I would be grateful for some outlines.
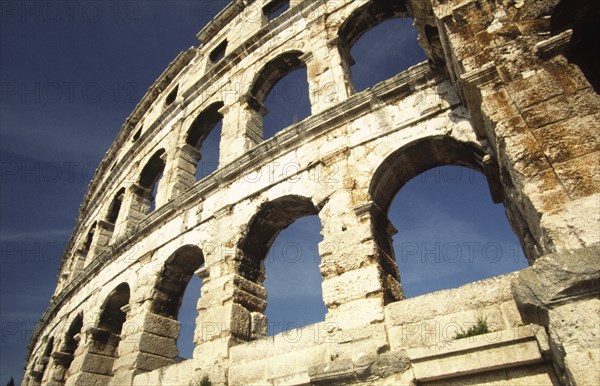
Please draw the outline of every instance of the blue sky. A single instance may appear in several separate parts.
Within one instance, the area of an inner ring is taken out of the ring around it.
[[[26,345],[33,328],[46,308],[54,289],[58,265],[74,224],[82,198],[97,166],[127,117],[148,88],[179,52],[198,44],[194,35],[228,2],[224,1],[81,1],[76,3],[57,1],[18,1],[2,0],[0,18],[1,138],[0,232],[2,252],[0,275],[0,321],[2,325],[0,356],[0,384],[6,384],[11,375],[20,383]],[[395,247],[407,296],[412,296],[513,270],[525,265],[518,243],[507,225],[502,205],[492,205],[484,178],[466,169],[435,169],[412,180],[398,195],[389,215],[399,232],[395,239]],[[268,315],[275,333],[293,325],[305,325],[322,319],[325,311],[321,298],[316,245],[320,240],[318,217],[308,217],[295,223],[280,234],[267,260]],[[359,90],[397,73],[402,67],[421,59],[413,44],[414,36],[402,21],[393,21],[371,31],[352,50],[357,62],[352,70]],[[264,118],[267,135],[310,114],[305,72],[298,70],[278,84],[267,99],[267,108],[273,112]],[[181,312],[184,331],[180,348],[184,357],[191,356],[190,331],[199,284],[199,278],[190,284]],[[205,142],[205,148],[216,149],[216,131]],[[216,154],[204,151],[203,162],[214,162]]]

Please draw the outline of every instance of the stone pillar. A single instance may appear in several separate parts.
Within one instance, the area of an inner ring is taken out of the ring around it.
[[[318,35],[311,37],[312,41],[312,52],[300,58],[306,63],[310,93],[312,115],[317,114],[347,99],[355,92],[351,77],[350,66],[354,63],[349,50],[338,37],[328,41],[326,39],[326,32],[321,28],[316,29]]]
[[[233,161],[255,146],[263,141],[263,117],[266,113],[266,110],[262,104],[251,96],[247,95],[241,99],[220,109],[219,112],[223,117],[223,121],[222,138],[220,146],[220,158],[219,162],[221,166],[225,165]]]
[[[108,385],[111,380],[116,351],[121,339],[119,335],[113,333],[105,329],[94,327],[90,327],[82,333],[83,338],[75,354],[71,367],[72,374],[67,380],[65,385],[69,386],[90,385]]]
[[[115,227],[118,231],[113,234],[112,242],[114,242],[120,237],[134,230],[141,220],[147,216],[152,199],[152,192],[151,192],[137,184],[132,184],[126,193],[121,209],[122,213],[119,217],[117,226]]]
[[[133,306],[131,310],[127,309],[127,320],[124,325],[118,350],[118,354],[113,367],[114,376],[110,384],[116,386],[132,384],[135,375],[176,363],[178,355],[177,341],[180,331],[180,323],[175,320],[155,314],[150,311],[150,305],[151,299],[147,299],[140,302],[132,302]]]
[[[207,265],[195,273],[203,279],[202,292],[198,305],[198,314],[194,338],[195,348],[193,357],[197,379],[207,374],[214,384],[222,384],[227,382],[229,348],[240,343],[247,342],[267,335],[266,319],[263,313],[266,306],[266,290],[261,286],[251,282],[237,274],[236,267],[240,264],[237,260],[238,252],[235,246],[230,247],[225,241],[219,248],[204,251]],[[232,223],[226,217],[223,225]],[[227,235],[227,230],[222,232]]]
[[[67,375],[67,372],[74,358],[72,354],[56,351],[51,354],[52,360],[52,366],[49,370],[49,374],[46,378],[45,384],[51,386],[59,386],[63,385]]]
[[[77,249],[73,254],[71,264],[69,270],[65,270],[62,274],[63,275],[62,279],[65,281],[62,287],[67,284],[71,280],[77,276],[85,267],[85,262],[87,254],[85,250]]]
[[[184,144],[176,148],[173,160],[167,164],[169,168],[168,173],[170,175],[169,184],[172,187],[168,196],[174,199],[190,188],[196,183],[196,172],[199,161],[201,157],[199,150],[188,144]]]
[[[492,9],[490,4],[467,0],[459,5],[437,4],[433,8],[447,59],[449,74],[458,74],[454,80],[458,93],[468,109],[478,136],[486,139],[499,165],[499,172],[509,217],[520,238],[528,258],[532,261],[539,256],[556,251],[581,248],[599,242],[597,220],[590,217],[590,213],[597,213],[600,190],[597,162],[599,153],[594,141],[600,106],[600,98],[587,83],[580,70],[561,55],[569,36],[549,36],[549,20],[545,17],[552,8],[529,4],[518,9],[510,3]],[[546,21],[532,23],[539,18]],[[503,43],[489,45],[499,40]]]
[[[115,225],[102,220],[97,222],[92,241],[89,251],[87,253],[85,261],[85,266],[89,265],[93,261],[95,257],[106,251],[110,243],[113,233]]]
[[[600,384],[600,258],[600,246],[596,246],[548,255],[536,260],[533,266],[522,271],[513,281],[513,293],[524,322],[540,324],[546,328],[550,339],[550,345],[554,367],[562,382],[567,385],[585,385]]]
[[[324,240],[319,244],[319,252],[322,259],[321,270],[323,277],[323,298],[328,310],[326,320],[342,330],[352,329],[383,321],[384,317],[384,307],[388,298],[401,298],[402,294],[397,281],[397,273],[394,274],[393,264],[388,264],[389,257],[381,249],[373,235],[373,224],[372,213],[375,209],[373,205],[366,209],[361,207],[353,213],[345,208],[352,207],[351,193],[342,192],[331,197],[319,214],[323,225]]]
[[[155,210],[166,204],[172,199],[171,194],[170,196],[171,188],[169,182],[170,176],[168,173],[170,166],[167,158],[169,153],[165,152],[160,157],[164,163],[164,168],[162,171],[162,176],[159,176],[159,179],[154,183],[157,184],[156,191],[156,197],[152,197],[152,192],[150,192],[150,203],[154,198],[155,206]],[[149,204],[148,208],[151,206]]]

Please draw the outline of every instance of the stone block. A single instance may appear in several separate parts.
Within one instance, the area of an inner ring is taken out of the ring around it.
[[[504,368],[510,368],[522,365],[543,362],[533,331],[525,327],[456,340],[443,346],[437,345],[424,348],[416,348],[407,350],[407,354],[411,361],[416,380],[422,382],[437,380],[478,373]]]
[[[323,300],[328,307],[335,305],[343,304],[353,300],[365,298],[373,294],[381,293],[382,289],[381,274],[378,266],[374,264],[363,268],[351,271],[335,277],[328,278],[323,281]]]
[[[331,309],[326,316],[326,321],[339,329],[346,330],[368,325],[374,323],[380,322],[384,320],[384,312],[383,299],[379,298],[368,298],[355,300],[345,303],[335,309]]]

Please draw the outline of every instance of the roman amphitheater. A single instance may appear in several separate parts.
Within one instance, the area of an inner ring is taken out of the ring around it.
[[[314,385],[347,384],[400,385],[598,385],[600,381],[600,180],[599,144],[600,102],[598,2],[590,0],[233,0],[197,35],[201,43],[176,57],[132,112],[99,167],[84,198],[74,230],[60,267],[56,290],[29,343],[23,385]],[[501,203],[529,261],[529,269],[405,300],[391,240],[393,229],[387,215],[393,196],[414,176],[440,165],[463,165],[485,174],[494,201]],[[306,215],[318,215],[322,225],[319,248],[325,320],[289,333],[267,336],[264,259],[275,237],[286,227]],[[411,18],[428,60],[360,92],[353,86],[350,48],[368,30],[391,18]],[[264,141],[263,122],[266,95],[283,76],[301,67],[307,70],[312,114]],[[193,359],[178,359],[179,314],[183,293],[193,274],[204,280],[198,297]],[[196,182],[200,145],[219,119],[222,123],[219,169]],[[457,340],[446,329],[481,319],[486,318],[491,332]],[[290,8],[273,17],[283,5]]]

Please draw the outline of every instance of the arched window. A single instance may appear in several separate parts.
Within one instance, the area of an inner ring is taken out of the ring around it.
[[[43,379],[48,368],[49,363],[54,349],[54,339],[55,338],[51,337],[46,345],[43,355],[41,359],[41,366],[40,371],[42,375],[42,379]]]
[[[76,316],[76,317],[71,324],[66,334],[64,343],[63,352],[72,356],[73,356],[80,343],[80,335],[83,325],[83,314],[81,313]],[[70,365],[70,361],[67,366]]]
[[[412,26],[413,21],[410,17],[404,1],[394,0],[372,0],[358,9],[344,22],[338,33],[342,57],[350,61],[345,65],[351,68],[353,83],[357,91],[362,91],[407,69],[427,59],[425,53],[418,43],[416,30]]]
[[[93,241],[94,235],[96,228],[96,222],[94,222],[90,228],[82,245],[81,248],[82,253],[87,256],[91,248]]]
[[[87,327],[85,331],[87,336],[86,343],[77,354],[76,366],[69,380],[69,384],[108,384],[110,379],[114,374],[113,368],[119,355],[119,344],[131,343],[126,341],[121,342],[123,330],[129,309],[130,293],[130,286],[124,282],[115,287],[108,295],[101,306],[97,323],[95,327]],[[69,334],[81,329],[79,320],[83,320],[78,317],[69,330]],[[71,351],[75,345],[72,341],[67,347]],[[77,334],[73,334],[75,340]],[[134,328],[139,329],[139,325]]]
[[[153,211],[156,207],[156,199],[158,195],[159,182],[166,166],[164,159],[166,154],[163,148],[154,154],[145,165],[140,175],[139,183],[140,187],[144,189],[142,193],[143,203],[141,212],[146,213]]]
[[[101,309],[101,311],[98,328],[108,331],[116,335],[120,335],[122,331],[122,328],[126,318],[126,313],[122,308],[129,304],[130,290],[128,283],[122,283],[113,290],[109,295]]]
[[[61,351],[54,353],[55,366],[61,368],[60,374],[62,379],[55,379],[53,380],[59,384],[63,384],[71,374],[69,370],[75,354],[80,342],[80,335],[83,325],[83,315],[79,314],[72,322],[68,330],[65,335],[65,339]]]
[[[403,279],[402,284],[405,296],[410,297],[458,286],[522,269],[528,266],[518,240],[508,224],[503,206],[493,204],[485,176],[479,172],[469,168],[454,166],[445,166],[430,169],[408,181],[400,190],[393,201],[388,214],[390,220],[398,232],[393,238],[393,246],[400,273]]]
[[[290,0],[272,0],[263,7],[263,13],[269,21],[273,20],[284,13],[290,8]]]
[[[282,129],[311,115],[307,76],[305,63],[301,60],[302,52],[294,51],[280,55],[265,65],[255,80],[248,99],[248,103],[258,116],[255,123],[258,135],[267,140]],[[267,108],[273,109],[271,113]]]
[[[264,263],[265,280],[263,284],[267,291],[267,306],[265,312],[268,322],[268,335],[275,335],[281,332],[306,326],[324,320],[327,309],[323,301],[322,288],[322,278],[319,267],[320,261],[318,250],[318,243],[322,241],[320,233],[322,226],[317,215],[310,215],[298,219],[278,234],[271,246]]]
[[[165,352],[179,351],[179,356],[183,355],[190,358],[194,348],[193,341],[194,328],[197,315],[196,305],[200,294],[199,283],[200,279],[195,277],[194,273],[204,264],[204,257],[200,247],[189,245],[180,248],[167,259],[154,286],[153,298],[151,312],[171,321],[163,320],[163,324],[173,324],[178,326],[172,331],[181,331],[179,336],[171,336],[168,344],[172,347],[165,347]],[[184,299],[184,294],[187,301],[183,310],[182,305]],[[196,279],[191,285],[192,278]]]
[[[71,276],[72,278],[79,274],[84,267],[92,261],[93,255],[93,246],[97,229],[97,222],[94,222],[89,229],[81,246],[76,252],[73,257],[71,269]]]
[[[264,133],[263,138],[267,139],[272,137],[284,128],[303,120],[311,115],[311,108],[306,68],[302,67],[292,71],[279,80],[270,91],[265,99],[264,104],[267,114],[263,117]]]
[[[109,207],[106,219],[107,223],[116,224],[121,208],[125,191],[125,189],[121,188],[114,197]]]
[[[474,170],[482,170],[483,152],[476,146],[440,136],[417,141],[398,150],[388,157],[376,171],[369,189],[374,203],[381,211],[381,215],[375,219],[375,237],[382,252],[398,263],[401,277],[406,284],[406,295],[412,296],[447,288],[455,287],[469,282],[524,268],[526,260],[519,244],[511,233],[502,208],[493,207],[485,177]],[[448,167],[443,165],[452,165],[465,167]]]
[[[320,240],[320,224],[317,216],[318,210],[309,198],[297,196],[284,196],[261,206],[258,212],[251,220],[246,235],[239,245],[242,256],[238,266],[238,272],[244,278],[260,286],[269,285],[268,291],[258,290],[253,295],[264,302],[254,302],[244,305],[254,316],[253,323],[261,323],[261,326],[253,326],[251,330],[257,334],[253,339],[270,334],[274,334],[288,329],[301,327],[323,319],[326,311],[322,298],[321,285],[322,280],[319,269],[319,260],[316,243]],[[268,315],[277,320],[267,320],[265,316],[267,302],[272,300],[275,307],[268,306]],[[305,288],[297,293],[293,293],[295,288]]]
[[[598,44],[598,36],[600,36],[600,3],[596,0],[561,0],[555,9],[551,19],[551,33],[557,34],[569,29],[573,30],[571,42],[565,53],[567,59],[578,66],[591,84],[596,93],[600,93],[600,44]]]
[[[165,106],[169,106],[174,103],[176,99],[178,94],[179,85],[176,85],[174,89],[168,94],[165,100]]]
[[[108,296],[101,308],[100,316],[97,329],[94,330],[92,335],[93,345],[91,349],[91,353],[100,352],[106,357],[106,361],[113,361],[117,358],[118,352],[118,347],[121,339],[121,335],[126,318],[126,307],[129,303],[130,295],[130,286],[126,283],[122,283],[113,290]],[[112,369],[112,365],[102,367]],[[97,369],[98,373],[101,374],[103,370]],[[111,375],[111,371],[104,375]]]
[[[193,158],[197,158],[196,171],[196,180],[200,180],[206,177],[219,168],[219,155],[223,116],[218,111],[225,105],[221,102],[217,102],[212,104],[199,114],[190,127],[186,137],[186,143],[199,151]]]

